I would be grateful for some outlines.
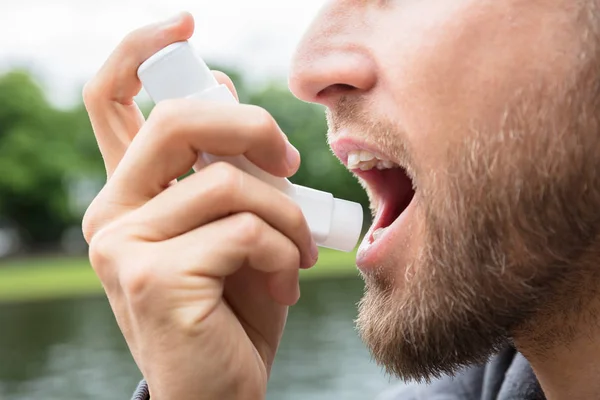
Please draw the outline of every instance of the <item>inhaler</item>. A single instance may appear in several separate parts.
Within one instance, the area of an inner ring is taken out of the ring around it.
[[[335,198],[329,193],[293,184],[287,179],[273,176],[258,167],[243,156],[224,157],[204,153],[200,155],[206,165],[218,161],[225,161],[273,186],[283,192],[299,205],[307,222],[313,237],[318,246],[349,252],[353,250],[357,243],[362,229],[363,219],[363,211],[361,205],[357,203]],[[192,98],[233,103],[238,102],[225,85],[219,84],[201,57],[188,41],[173,43],[153,55],[138,68],[138,76],[151,99],[156,103],[167,99],[184,98]]]

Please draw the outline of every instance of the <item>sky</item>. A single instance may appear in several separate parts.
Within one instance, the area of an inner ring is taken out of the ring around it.
[[[0,0],[0,72],[17,67],[27,67],[40,80],[51,101],[61,106],[69,106],[80,100],[81,87],[98,69],[113,49],[128,32],[146,24],[165,19],[182,11],[190,11],[196,19],[196,31],[191,41],[206,60],[236,67],[244,71],[246,77],[259,82],[274,76],[285,79],[294,47],[325,0],[68,0]]]

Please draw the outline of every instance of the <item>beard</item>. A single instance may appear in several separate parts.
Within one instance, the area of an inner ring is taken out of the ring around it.
[[[431,172],[416,174],[418,211],[423,223],[422,240],[410,265],[395,266],[407,272],[393,277],[385,267],[365,275],[366,291],[359,304],[358,331],[377,362],[390,373],[406,380],[430,380],[445,374],[453,374],[465,366],[483,362],[518,336],[535,341],[540,353],[557,342],[567,342],[578,317],[597,288],[587,283],[597,274],[595,265],[600,257],[600,131],[598,122],[600,95],[595,68],[582,67],[569,84],[555,85],[543,84],[521,91],[508,106],[495,130],[470,128],[466,139],[449,150],[443,166]],[[331,125],[357,125],[382,132],[394,132],[394,123],[369,121],[347,98],[328,118]],[[354,121],[341,121],[345,114]],[[417,167],[408,165],[410,171],[419,171]]]

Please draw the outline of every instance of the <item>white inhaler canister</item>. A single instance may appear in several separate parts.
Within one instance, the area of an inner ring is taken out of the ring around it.
[[[285,178],[276,177],[259,168],[243,156],[223,157],[202,153],[203,161],[207,164],[218,161],[226,161],[282,191],[300,206],[314,239],[318,246],[349,252],[355,248],[362,230],[363,212],[360,204],[335,198],[329,193],[293,184]],[[138,76],[151,99],[156,103],[167,99],[192,98],[233,103],[237,102],[227,87],[218,83],[208,67],[188,41],[173,43],[156,53],[141,65],[138,70]]]

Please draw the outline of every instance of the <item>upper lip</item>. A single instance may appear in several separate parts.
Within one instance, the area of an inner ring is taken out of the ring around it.
[[[330,146],[333,152],[346,168],[348,165],[348,157],[350,152],[355,151],[366,151],[372,154],[382,160],[388,160],[398,164],[398,161],[383,151],[376,145],[367,141],[348,137],[342,137],[331,142]]]

